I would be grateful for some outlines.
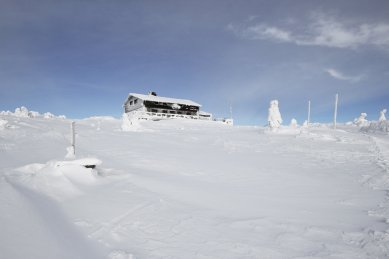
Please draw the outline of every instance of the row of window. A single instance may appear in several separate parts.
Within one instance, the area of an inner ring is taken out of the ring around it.
[[[169,110],[160,110],[160,111],[157,109],[151,109],[151,112],[156,113],[163,113],[178,114],[189,115],[193,115],[193,113],[191,112],[176,111],[172,110],[168,111]]]
[[[130,104],[131,105],[129,106],[134,105],[138,103],[138,99],[134,99],[136,100],[130,101],[129,105]]]

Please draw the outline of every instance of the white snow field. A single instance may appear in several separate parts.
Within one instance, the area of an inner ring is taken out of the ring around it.
[[[113,259],[132,258],[360,258],[389,258],[389,135],[385,133],[361,133],[356,126],[344,126],[337,130],[318,125],[302,130],[280,129],[279,133],[269,132],[260,127],[234,127],[214,122],[182,120],[144,121],[136,131],[127,132],[121,131],[121,120],[105,117],[96,117],[77,121],[76,161],[67,162],[65,158],[70,141],[70,120],[53,117],[25,118],[3,113],[0,118],[6,122],[0,132],[0,259],[51,258]],[[95,163],[100,164],[94,169],[83,167],[83,163]]]

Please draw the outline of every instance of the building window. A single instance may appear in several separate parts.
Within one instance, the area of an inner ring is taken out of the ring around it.
[[[135,99],[134,101],[134,105],[138,103],[138,99]]]
[[[130,101],[130,105],[133,105],[133,101]]]

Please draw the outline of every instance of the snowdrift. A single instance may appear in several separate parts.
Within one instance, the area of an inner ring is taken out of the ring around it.
[[[82,159],[65,161],[59,161],[53,160],[43,164],[34,163],[15,169],[21,174],[13,174],[9,177],[15,178],[19,178],[18,181],[24,184],[27,188],[31,188],[37,191],[45,194],[57,200],[61,200],[74,197],[82,194],[82,189],[78,187],[89,185],[93,185],[98,183],[97,171],[90,168],[86,168],[85,165],[100,165],[101,161],[95,158],[86,158]]]

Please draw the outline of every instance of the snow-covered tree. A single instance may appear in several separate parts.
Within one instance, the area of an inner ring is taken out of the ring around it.
[[[380,123],[382,121],[386,121],[385,113],[388,111],[386,109],[382,109],[384,110],[380,111],[380,115],[379,119]]]
[[[23,106],[19,108],[14,109],[16,110],[15,111],[14,115],[18,117],[29,117],[29,112],[27,108]]]
[[[29,110],[28,115],[30,118],[35,118],[40,116],[40,113],[35,111],[30,111]]]
[[[366,120],[367,114],[365,113],[361,113],[359,117],[354,120],[354,124],[356,124],[356,125],[361,127],[366,126],[368,126],[369,123],[367,119]]]
[[[290,123],[290,127],[293,128],[297,128],[298,127],[298,123],[296,119],[294,118],[293,118]]]
[[[278,104],[278,100],[273,100],[270,102],[270,106],[268,110],[268,124],[271,129],[275,129],[279,128],[282,123],[282,118],[279,109]]]

